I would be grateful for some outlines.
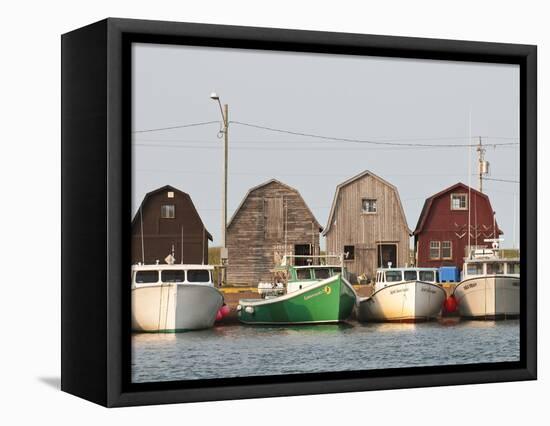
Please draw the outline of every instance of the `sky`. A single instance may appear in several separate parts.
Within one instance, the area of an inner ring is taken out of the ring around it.
[[[221,226],[223,139],[219,138],[221,115],[218,104],[209,97],[215,91],[229,107],[228,221],[250,188],[275,177],[298,190],[320,223],[325,227],[337,184],[367,169],[398,187],[409,228],[414,229],[425,199],[451,185],[462,182],[478,189],[476,148],[441,146],[483,142],[486,147],[485,159],[490,162],[490,173],[482,188],[490,199],[505,240],[502,247],[518,247],[519,240],[519,67],[514,65],[284,52],[204,47],[134,44],[132,58],[132,206],[134,214],[146,193],[168,183],[190,195],[205,225],[214,238],[213,245],[219,244]],[[299,135],[253,127],[248,124],[298,133],[352,140],[346,141]],[[212,121],[216,123],[169,129],[165,128]],[[427,144],[431,146],[407,146],[403,144]]]

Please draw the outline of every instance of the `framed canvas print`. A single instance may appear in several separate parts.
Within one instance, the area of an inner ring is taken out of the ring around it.
[[[118,19],[107,19],[62,36],[62,390],[107,406],[121,406],[536,379],[536,46]]]

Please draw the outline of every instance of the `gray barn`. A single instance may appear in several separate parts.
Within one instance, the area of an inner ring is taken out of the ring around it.
[[[395,186],[367,170],[337,185],[327,224],[323,233],[326,238],[328,254],[344,254],[344,262],[353,279],[360,276],[373,280],[377,267],[387,267],[390,261],[393,267],[404,266],[410,262],[410,233],[398,192]]]
[[[270,277],[270,270],[281,261],[284,254],[305,255],[319,255],[319,239],[322,228],[297,190],[277,180],[273,179],[250,189],[228,223],[227,230],[228,263],[227,272],[227,282],[231,285],[256,285],[261,281],[268,281]],[[308,258],[296,260],[296,264],[305,264]]]

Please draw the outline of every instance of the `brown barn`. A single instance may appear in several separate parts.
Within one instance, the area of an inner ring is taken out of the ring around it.
[[[318,255],[320,251],[319,244],[319,234],[322,228],[297,190],[276,180],[272,179],[249,190],[229,222],[227,228],[227,242],[228,254],[227,283],[235,285],[256,285],[262,281],[267,281],[271,278],[270,271],[276,264],[280,264],[284,254],[304,255]],[[304,259],[296,260],[295,264],[302,264],[308,261]]]
[[[467,254],[468,242],[468,217],[470,213],[470,245],[480,247],[491,247],[490,243],[483,242],[487,239],[498,237],[502,232],[494,220],[494,213],[488,196],[462,183],[458,183],[426,199],[414,233],[416,255],[418,267],[427,267],[454,266],[462,270],[463,260]],[[472,203],[468,202],[471,195]]]
[[[369,171],[364,171],[337,186],[327,224],[323,233],[326,238],[327,248],[327,254],[344,254],[344,262],[353,279],[362,276],[368,280],[374,279],[377,267],[387,267],[389,262],[395,267],[404,266],[410,262],[410,238],[411,232],[408,227],[401,201],[396,187]]]
[[[132,222],[132,263],[141,263],[151,264],[157,261],[164,264],[164,259],[173,252],[176,263],[195,264],[208,263],[208,241],[213,239],[206,229],[189,195],[171,186],[167,185],[146,194]]]

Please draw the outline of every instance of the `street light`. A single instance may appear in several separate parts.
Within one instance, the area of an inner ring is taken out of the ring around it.
[[[227,214],[227,195],[228,155],[228,128],[229,124],[228,105],[226,104],[222,107],[220,98],[216,92],[212,92],[209,97],[218,103],[223,122],[223,127],[221,131],[224,136],[224,148],[223,171],[223,183],[222,206],[222,227],[221,242],[220,259],[222,264],[226,264],[228,256],[226,244]],[[223,274],[222,283],[225,283],[225,274]]]

